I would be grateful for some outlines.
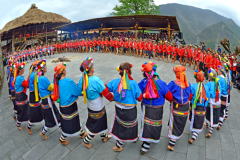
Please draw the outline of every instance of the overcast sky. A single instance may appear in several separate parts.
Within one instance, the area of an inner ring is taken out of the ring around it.
[[[0,0],[0,29],[9,21],[24,14],[30,7],[32,3],[36,3],[39,8],[45,11],[54,12],[62,15],[68,18],[74,22],[76,21],[106,16],[112,12],[112,8],[118,3],[118,0]],[[172,3],[177,3],[189,5],[205,9],[210,9],[226,17],[231,18],[240,26],[240,10],[239,8],[240,4],[240,0],[154,0],[157,5],[161,4]]]

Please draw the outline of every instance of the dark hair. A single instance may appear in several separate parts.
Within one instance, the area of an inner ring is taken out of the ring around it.
[[[80,71],[83,72],[85,71],[85,67],[84,69],[83,65],[80,66]],[[91,69],[93,68],[93,66],[92,64],[91,66],[88,70],[88,71],[85,72],[90,73],[88,72],[92,70]]]
[[[60,80],[63,74],[64,73],[61,73],[56,76],[57,82]]]
[[[80,69],[81,70],[79,71],[84,72],[84,68],[81,64]]]
[[[126,62],[124,63],[122,63],[119,68],[120,72],[119,70],[119,75],[122,76],[123,76],[123,72],[125,69],[127,73],[131,75],[131,71],[132,65],[130,63]]]
[[[147,76],[145,72],[143,72],[143,77],[146,78],[147,78]],[[157,75],[153,75],[153,79],[157,77]]]

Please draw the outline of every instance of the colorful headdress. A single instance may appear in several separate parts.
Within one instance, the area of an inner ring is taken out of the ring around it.
[[[204,81],[204,73],[201,71],[196,70],[194,73],[194,77],[195,77],[198,83],[198,86],[196,91],[195,96],[192,107],[193,107],[194,110],[196,107],[196,105],[198,102],[203,103],[202,101],[205,100],[205,101],[207,100],[206,91],[204,87],[202,82]]]
[[[210,78],[215,79],[217,77],[217,73],[216,70],[215,70],[212,68],[211,67],[208,71],[208,74]]]
[[[197,81],[199,82],[203,82],[205,80],[204,73],[202,71],[196,70],[194,72],[194,76]]]
[[[83,81],[82,88],[82,92],[84,99],[84,104],[88,103],[87,102],[87,95],[86,91],[88,87],[88,74],[90,70],[93,66],[94,60],[93,62],[93,58],[89,57],[87,57],[86,60],[83,61],[80,66],[80,71],[83,72]]]
[[[41,74],[42,76],[43,70],[46,66],[46,60],[42,60],[38,62],[40,63],[37,64],[38,73],[39,77]]]
[[[145,90],[143,94],[143,98],[150,99],[159,98],[159,96],[158,89],[159,91],[158,84],[157,86],[155,79],[154,81],[154,76],[156,72],[156,68],[157,68],[156,64],[152,62],[147,62],[149,63],[144,63],[142,66],[142,70],[145,74],[148,82],[147,83]]]
[[[54,75],[54,88],[53,93],[51,97],[53,101],[57,101],[59,98],[59,90],[58,81],[60,80],[61,76],[62,73],[64,73],[62,72],[66,70],[66,64],[58,64],[54,69],[55,74]]]
[[[174,67],[173,70],[174,71],[176,75],[176,79],[180,84],[181,88],[184,88],[189,87],[189,84],[187,80],[186,73],[186,68],[184,66],[178,65]]]
[[[218,82],[217,73],[213,68],[211,68],[208,70],[208,74],[211,79],[214,80],[216,87],[216,91],[215,102],[219,101],[219,86]]]
[[[132,76],[131,75],[131,69],[133,66],[132,64],[125,62],[127,63],[122,63],[118,68],[117,66],[117,70],[121,76],[121,80],[118,86],[118,93],[121,94],[121,98],[125,98],[126,96],[126,90],[129,89],[130,89],[130,87],[129,80],[133,80]]]
[[[35,61],[31,64],[29,73],[30,75],[33,71],[39,69],[37,67],[39,66],[37,66],[40,61],[38,60],[36,61]]]
[[[24,69],[26,64],[25,62],[21,62],[23,63],[18,63],[17,65],[17,69],[20,70]]]

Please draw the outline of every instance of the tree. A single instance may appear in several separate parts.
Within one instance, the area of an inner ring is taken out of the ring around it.
[[[147,15],[154,14],[159,14],[159,6],[157,6],[155,5],[153,0],[119,0],[119,2],[120,4],[115,6],[113,9],[114,11],[112,14],[116,16],[133,15],[139,15],[143,14]]]

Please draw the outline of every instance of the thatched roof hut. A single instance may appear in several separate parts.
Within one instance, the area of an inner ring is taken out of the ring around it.
[[[68,19],[60,15],[54,13],[48,12],[43,11],[37,8],[35,4],[32,4],[31,8],[22,16],[19,17],[7,23],[0,32],[1,33],[7,32],[14,29],[25,26],[33,24],[50,23],[68,23],[72,22]]]

